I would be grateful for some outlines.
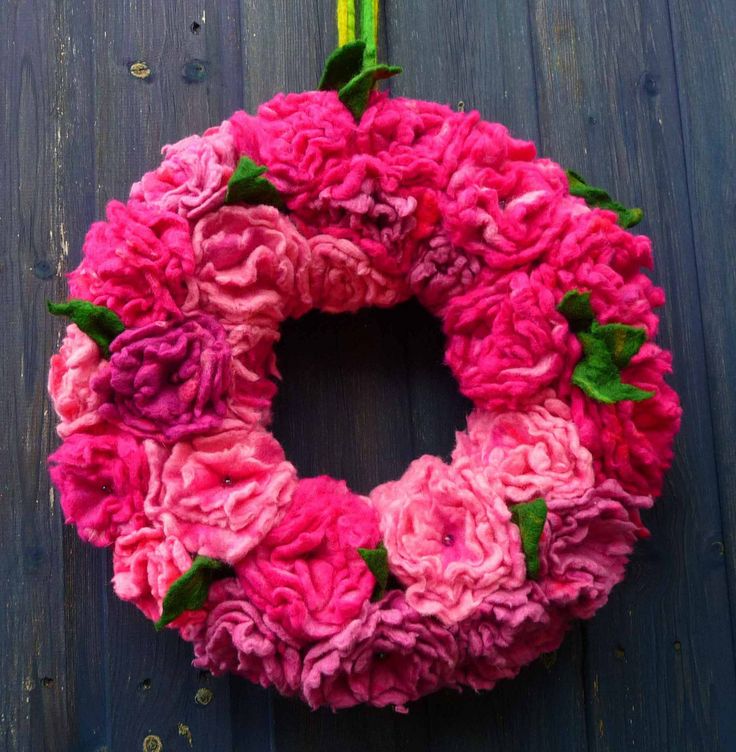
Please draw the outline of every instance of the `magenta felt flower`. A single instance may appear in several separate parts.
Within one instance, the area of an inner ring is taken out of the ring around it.
[[[475,410],[468,418],[466,431],[457,434],[457,444],[452,456],[454,465],[458,467],[470,466],[475,472],[483,473],[506,501],[514,503],[526,502],[538,497],[557,497],[572,498],[582,496],[594,483],[593,461],[590,453],[582,444],[569,407],[558,399],[550,397],[522,412],[507,411],[497,413]]]
[[[177,443],[163,465],[160,481],[151,491],[146,500],[146,510],[151,519],[161,520],[165,533],[179,538],[190,551],[231,563],[238,562],[267,535],[273,525],[280,519],[296,485],[296,470],[285,460],[283,450],[276,440],[263,429],[244,427],[240,422],[227,420],[218,433]],[[160,448],[149,442],[146,448],[152,462],[161,462]]]
[[[57,433],[63,438],[79,430],[83,430],[97,424],[102,419],[97,410],[103,399],[91,386],[104,364],[99,346],[73,323],[67,327],[67,332],[58,353],[52,356],[48,380],[48,391],[60,421],[57,427]]]
[[[406,588],[407,603],[421,613],[435,616],[447,624],[454,624],[466,618],[492,593],[503,588],[513,588],[524,579],[526,572],[518,527],[511,520],[511,513],[496,489],[480,473],[448,466],[436,457],[427,455],[413,462],[400,480],[378,486],[371,494],[371,500],[379,512],[381,532],[387,549],[390,568]]]
[[[98,411],[106,418],[119,421],[129,429],[142,435],[162,438],[169,442],[214,428],[221,423],[226,410],[225,399],[230,379],[231,353],[223,327],[211,316],[200,314],[187,317],[177,322],[156,322],[140,328],[127,330],[112,341],[110,365],[92,383],[94,389],[107,398]]]
[[[234,171],[238,155],[234,140],[228,129],[216,127],[208,130],[203,136],[193,135],[163,148],[164,159],[157,169],[145,174],[141,180],[132,186],[130,196],[132,201],[176,213],[188,220],[195,220],[204,214],[219,208],[224,202],[228,182]]]
[[[334,634],[359,614],[363,605],[370,597],[375,585],[375,579],[358,552],[358,548],[374,548],[379,541],[378,520],[367,499],[351,494],[344,483],[326,477],[301,480],[295,490],[291,504],[281,521],[237,567],[237,574],[244,590],[251,601],[294,639],[302,643]]]
[[[58,490],[66,521],[76,525],[79,536],[97,546],[107,546],[122,534],[140,527],[145,519],[143,512],[144,499],[149,489],[149,466],[142,444],[132,436],[108,427],[105,433],[96,434],[79,432],[69,436],[49,459],[51,479]]]
[[[282,695],[292,695],[299,689],[301,680],[302,660],[297,645],[286,637],[281,630],[275,629],[268,617],[248,600],[235,579],[227,579],[214,584],[209,593],[208,606],[209,610],[206,621],[194,637],[195,667],[209,671],[216,676],[230,671],[264,687],[274,686]]]
[[[177,317],[186,294],[185,279],[194,269],[192,246],[187,222],[176,214],[136,202],[125,204],[113,200],[106,208],[107,221],[93,224],[86,237],[83,249],[83,262],[69,276],[70,296],[84,299],[109,308],[116,312],[127,326],[140,326],[158,320]]]
[[[302,681],[303,696],[312,707],[327,705],[335,709],[366,703],[380,707],[391,705],[400,709],[406,703],[443,686],[452,674],[458,657],[456,641],[452,632],[435,620],[422,616],[407,604],[402,593],[393,591],[378,603],[365,603],[360,615],[335,636],[318,643],[305,654]]]

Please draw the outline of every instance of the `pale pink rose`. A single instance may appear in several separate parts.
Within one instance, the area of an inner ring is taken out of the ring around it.
[[[549,503],[548,522],[550,533],[543,555],[545,575],[541,583],[551,604],[565,608],[576,618],[589,618],[606,602],[613,586],[623,579],[627,562],[637,539],[648,534],[639,521],[639,510],[653,505],[651,496],[633,496],[625,492],[617,481],[608,480],[576,499],[554,499]]]
[[[207,606],[208,611],[205,623],[194,637],[195,667],[206,670],[217,676],[229,672],[243,677],[263,687],[274,686],[281,695],[293,695],[300,686],[302,662],[298,647],[270,622],[267,616],[249,602],[236,580],[227,579],[216,583],[210,588]]]
[[[117,539],[113,554],[113,586],[118,597],[137,606],[149,620],[156,621],[161,617],[163,602],[172,584],[191,568],[193,559],[181,541],[174,537],[165,535],[162,529],[155,527],[145,527]],[[170,623],[173,628],[191,629],[204,621],[207,613],[204,609],[186,612]]]
[[[457,663],[457,646],[453,633],[434,619],[422,616],[409,606],[400,591],[392,591],[378,603],[366,603],[360,616],[331,638],[318,643],[305,654],[302,684],[303,697],[314,708],[325,705],[334,709],[345,708],[364,703],[380,707],[395,706],[397,710],[403,710],[406,703],[445,686]]]
[[[296,485],[296,470],[285,460],[283,450],[277,441],[263,429],[243,427],[240,422],[225,422],[217,434],[195,438],[177,443],[164,463],[160,486],[151,489],[145,504],[149,516],[162,522],[166,534],[179,538],[190,551],[233,563],[238,561],[260,542],[282,515]],[[146,451],[153,457],[161,451],[153,442],[147,442]]]
[[[310,252],[309,274],[310,288],[314,306],[323,311],[331,313],[353,312],[367,306],[390,307],[407,299],[411,293],[402,277],[384,274],[375,268],[370,258],[357,246],[348,239],[322,235],[317,235],[309,240]]]
[[[452,456],[453,466],[470,467],[473,471],[483,473],[506,501],[515,503],[530,501],[538,497],[573,498],[581,496],[595,483],[592,455],[582,444],[569,407],[558,399],[549,397],[540,404],[531,407],[525,412],[489,412],[476,409],[468,417],[466,430],[457,434],[457,444]]]
[[[215,315],[225,322],[237,324],[254,319],[258,321],[270,320],[276,326],[288,315],[297,316],[310,308],[308,261],[309,251],[307,243],[290,222],[272,206],[227,206],[199,221],[194,230],[193,241],[196,269],[194,278],[188,281],[189,293],[183,308],[188,311],[201,310]]]
[[[131,187],[130,200],[142,202],[160,209],[173,212],[189,220],[195,220],[204,214],[219,208],[224,202],[228,182],[237,164],[238,154],[233,138],[226,129],[212,128],[202,136],[194,135],[162,148],[164,159],[157,169],[145,174],[141,180]]]
[[[60,421],[57,427],[57,432],[62,439],[79,430],[83,430],[98,423],[100,418],[96,411],[102,401],[101,396],[91,388],[90,384],[104,365],[99,346],[75,325],[71,323],[66,330],[66,335],[58,353],[52,356],[50,366],[48,381],[48,391]]]
[[[527,574],[518,528],[511,520],[511,513],[503,498],[481,473],[448,466],[437,457],[425,455],[412,463],[401,479],[378,486],[371,494],[371,501],[379,512],[381,531],[388,555],[391,570],[406,587],[406,601],[420,613],[437,617],[446,624],[454,624],[469,616],[488,595],[501,588],[512,588],[521,583]]]

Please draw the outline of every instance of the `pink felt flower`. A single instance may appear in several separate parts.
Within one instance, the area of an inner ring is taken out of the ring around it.
[[[122,534],[141,527],[145,519],[143,512],[144,499],[149,487],[149,465],[142,445],[132,436],[109,427],[104,434],[75,433],[68,437],[49,459],[51,479],[59,492],[61,504],[67,523],[75,523],[79,536],[97,546],[107,546]]]
[[[594,483],[593,461],[590,453],[582,444],[569,407],[559,400],[551,397],[525,411],[488,412],[475,409],[468,418],[467,430],[457,434],[457,444],[452,457],[453,465],[472,468],[474,472],[483,473],[506,501],[516,503],[530,501],[538,497],[572,498],[582,496]]]
[[[214,583],[209,592],[207,617],[202,629],[194,636],[195,667],[209,671],[215,675],[232,672],[264,687],[274,686],[282,695],[293,695],[300,686],[302,662],[298,647],[270,622],[267,616],[249,602],[236,580],[229,579]]]
[[[108,399],[99,409],[100,414],[109,419],[120,421],[130,430],[145,436],[158,437],[170,442],[186,436],[211,430],[221,423],[226,410],[225,399],[230,379],[231,353],[223,328],[213,316],[201,314],[190,316],[176,322],[156,322],[140,328],[127,330],[114,339],[110,347],[110,363],[93,382],[93,388]]]
[[[127,326],[141,326],[156,320],[176,318],[186,295],[185,278],[194,271],[193,256],[188,223],[176,214],[135,202],[127,204],[112,200],[106,208],[107,221],[94,223],[88,232],[83,248],[84,260],[69,276],[70,297],[81,298],[109,308],[116,312]]]
[[[309,240],[310,252],[309,272],[311,296],[315,307],[328,313],[354,312],[360,308],[369,306],[390,307],[408,298],[410,293],[402,277],[386,275],[375,268],[364,251],[347,239],[318,234]]]
[[[517,409],[534,402],[550,387],[556,387],[560,380],[570,381],[572,371],[580,356],[581,349],[576,337],[570,333],[567,320],[555,309],[558,303],[553,292],[526,274],[520,272],[507,276],[479,282],[477,288],[450,301],[444,315],[445,330],[448,338],[446,361],[457,378],[461,391],[475,402],[476,406],[489,410]]]
[[[657,497],[661,492],[663,477],[672,460],[674,437],[679,429],[682,411],[677,393],[665,382],[665,377],[671,370],[671,355],[652,343],[646,343],[622,373],[622,380],[652,393],[652,397],[639,402],[624,401],[609,405],[595,401],[576,388],[571,391],[572,417],[578,427],[582,443],[593,453],[597,479],[615,478],[630,493]]]
[[[472,617],[458,625],[457,634],[460,658],[455,675],[456,681],[462,685],[468,685],[477,691],[492,689],[499,680],[511,678],[517,675],[521,668],[542,654],[556,650],[562,641],[571,621],[560,609],[551,608],[539,585],[528,581],[524,586],[512,591],[500,591],[490,596],[481,606]]]
[[[313,708],[326,705],[334,709],[345,708],[364,703],[380,707],[391,705],[401,710],[405,703],[442,687],[451,675],[457,661],[457,645],[452,632],[435,620],[421,615],[409,606],[401,592],[393,591],[378,603],[365,603],[360,616],[331,638],[318,643],[305,654],[302,685],[303,696]]]
[[[235,421],[226,421],[218,433],[177,443],[164,465],[160,484],[151,490],[146,500],[146,509],[151,519],[161,519],[166,534],[178,537],[190,551],[235,564],[265,537],[271,528],[280,518],[291,497],[296,484],[296,470],[285,460],[282,448],[273,437],[262,429],[245,427]],[[150,442],[146,450],[152,458],[158,454],[159,449]]]
[[[99,346],[75,325],[71,324],[67,328],[65,337],[58,353],[52,356],[48,380],[48,391],[60,421],[57,427],[57,432],[63,439],[76,431],[88,429],[101,420],[97,410],[102,401],[101,396],[91,388],[91,383],[104,365]]]
[[[374,589],[375,579],[356,549],[375,547],[379,540],[377,516],[365,498],[350,493],[345,483],[324,476],[301,480],[295,490],[291,504],[281,521],[237,567],[237,574],[247,596],[273,622],[301,643],[335,634],[357,616]]]
[[[122,600],[131,602],[139,608],[148,619],[156,621],[161,617],[163,602],[172,584],[191,568],[193,559],[180,540],[172,536],[166,536],[160,528],[144,527],[117,539],[113,554],[113,585],[116,593]],[[187,611],[172,622],[170,626],[190,630],[205,620],[206,612],[202,609],[194,611]]]
[[[145,174],[141,180],[132,186],[130,196],[131,200],[162,210],[178,214],[186,219],[195,220],[204,214],[219,208],[224,202],[228,182],[237,164],[237,149],[233,138],[226,128],[211,128],[203,136],[193,135],[163,148],[164,159],[157,169]]]
[[[606,602],[612,587],[623,579],[626,564],[637,539],[647,533],[639,521],[639,509],[651,507],[653,500],[648,496],[632,496],[624,491],[619,483],[613,480],[608,480],[577,499],[555,500],[549,503],[548,522],[551,533],[548,547],[544,554],[546,575],[542,584],[546,596],[552,604],[566,607],[575,618],[589,618]]]
[[[446,624],[454,624],[469,616],[487,596],[501,588],[513,588],[525,578],[526,567],[518,529],[511,521],[511,514],[505,502],[481,473],[450,467],[436,457],[425,455],[412,463],[401,479],[378,486],[371,494],[371,500],[379,512],[381,532],[388,554],[390,569],[406,587],[407,603],[424,615],[434,615]]]
[[[196,271],[194,278],[189,281],[189,293],[184,307],[186,311],[204,310],[231,324],[269,322],[275,327],[288,315],[299,315],[310,308],[308,264],[308,244],[289,221],[272,206],[227,206],[215,213],[206,216],[196,225],[193,236]]]

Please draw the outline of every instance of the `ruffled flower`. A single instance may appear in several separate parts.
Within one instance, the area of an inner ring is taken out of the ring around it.
[[[111,420],[119,420],[130,430],[145,436],[158,437],[170,442],[217,427],[225,414],[225,398],[230,378],[231,354],[224,330],[213,316],[201,314],[191,316],[175,323],[156,322],[140,328],[127,330],[114,339],[110,347],[110,364],[93,382],[93,388],[108,399],[99,409],[100,414]]]
[[[166,534],[178,537],[189,550],[234,564],[241,559],[264,538],[281,517],[296,485],[296,470],[285,460],[282,448],[270,434],[259,428],[250,429],[228,420],[218,433],[177,443],[164,465],[160,482],[151,491],[146,499],[146,511],[152,519],[161,519]],[[161,450],[152,442],[147,442],[147,452],[153,460]]]
[[[391,705],[401,709],[406,703],[445,686],[457,662],[457,645],[452,632],[435,620],[422,616],[409,606],[400,592],[394,590],[378,603],[366,603],[360,616],[328,640],[318,643],[305,654],[302,678],[302,689],[304,697],[313,709],[326,704],[334,709],[345,708],[364,703],[380,707]]]
[[[263,687],[273,686],[283,695],[293,695],[300,685],[302,662],[298,647],[273,626],[268,617],[250,603],[235,580],[229,579],[214,584],[209,591],[207,620],[194,639],[195,667],[209,671],[216,676],[230,671]]]
[[[237,150],[233,139],[226,129],[212,127],[202,136],[194,135],[164,147],[162,151],[164,159],[158,168],[145,174],[141,180],[133,185],[130,194],[131,201],[143,203],[161,210],[178,214],[186,219],[193,220],[220,207],[224,202],[228,182],[234,171],[237,161]]]
[[[137,202],[126,204],[111,200],[107,207],[107,221],[94,223],[88,232],[83,248],[83,262],[69,276],[70,297],[81,298],[109,308],[117,313],[127,326],[142,326],[153,321],[178,317],[186,294],[185,278],[194,271],[193,256],[188,223],[177,214],[153,208]]]
[[[468,418],[467,430],[457,434],[457,444],[452,456],[453,466],[470,467],[473,471],[482,473],[497,488],[504,499],[514,503],[525,502],[552,494],[557,498],[573,498],[581,496],[594,484],[593,460],[590,453],[582,444],[569,407],[558,399],[549,398],[523,412],[487,412],[475,409]]]
[[[67,523],[75,524],[80,537],[97,546],[108,546],[119,536],[142,526],[146,520],[143,513],[144,499],[149,488],[149,465],[142,445],[133,437],[109,427],[105,434],[73,433],[49,458],[51,479],[60,493],[61,504]]]
[[[357,551],[359,547],[374,548],[379,540],[377,517],[366,499],[350,493],[345,483],[324,476],[300,481],[294,493],[292,503],[282,520],[238,566],[236,570],[243,589],[249,598],[273,623],[277,624],[296,640],[303,643],[335,634],[359,614],[363,605],[370,597],[376,581]]]
[[[370,497],[380,516],[380,525],[392,573],[405,585],[407,602],[421,614],[437,616],[444,624],[454,624],[469,616],[487,596],[501,588],[513,588],[525,578],[526,568],[518,527],[512,523],[509,509],[494,487],[480,473],[448,466],[437,457],[426,455],[412,463],[401,479],[376,487]]]
[[[48,380],[48,391],[60,421],[57,427],[57,433],[64,438],[77,431],[86,429],[100,422],[100,416],[96,411],[102,401],[102,397],[91,388],[91,383],[104,365],[99,346],[75,325],[71,324],[67,328],[65,337],[58,353],[52,356]]]
[[[289,220],[282,216],[273,206],[228,206],[203,218],[194,228],[193,241],[197,273],[189,282],[189,293],[184,308],[188,311],[204,310],[231,324],[247,322],[251,325],[268,323],[275,328],[288,315],[297,316],[310,308],[308,261],[308,245]]]

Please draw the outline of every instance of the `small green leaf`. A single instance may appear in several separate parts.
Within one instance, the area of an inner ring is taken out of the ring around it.
[[[109,344],[120,334],[125,330],[123,322],[113,311],[103,306],[96,305],[88,301],[77,299],[73,299],[63,303],[46,302],[50,314],[68,317],[101,348],[104,358],[109,358]]]
[[[620,370],[626,367],[633,356],[637,354],[645,342],[647,335],[645,329],[617,323],[602,325],[594,323],[592,329],[592,333],[605,342],[616,366]]]
[[[590,303],[590,292],[581,293],[579,290],[574,289],[567,292],[556,309],[568,320],[570,327],[570,331],[576,333],[589,330],[594,321],[594,313]]]
[[[362,40],[354,40],[334,50],[327,59],[319,85],[319,90],[339,90],[360,73],[362,69],[366,43]]]
[[[372,596],[373,601],[379,600],[385,594],[388,582],[389,574],[389,569],[387,551],[382,541],[377,547],[372,549],[364,548],[358,548],[357,551],[366,564],[376,580],[376,584]]]
[[[244,203],[254,205],[271,205],[281,210],[285,209],[285,203],[277,188],[267,179],[262,177],[267,171],[267,167],[257,164],[248,157],[241,157],[236,169],[229,181],[225,200],[226,204]]]
[[[355,117],[356,121],[360,120],[367,107],[370,93],[377,81],[402,73],[402,67],[380,64],[363,69],[339,90],[339,98]]]
[[[571,195],[583,198],[589,206],[613,211],[618,214],[618,223],[625,228],[629,228],[639,223],[643,217],[643,211],[639,208],[628,208],[616,201],[603,189],[589,185],[580,175],[571,170],[566,171],[569,183],[569,190]]]
[[[512,520],[519,527],[523,551],[526,559],[527,575],[531,580],[538,577],[540,567],[539,552],[539,543],[544,527],[547,516],[547,505],[545,500],[541,497],[529,502],[515,505],[511,507]]]
[[[613,404],[625,400],[642,401],[653,396],[654,392],[648,392],[621,381],[621,374],[605,336],[594,333],[581,332],[577,335],[583,345],[584,354],[573,372],[572,381],[590,397],[606,404]],[[626,345],[620,352],[619,359],[624,360],[630,345]]]
[[[229,575],[232,569],[226,564],[213,558],[197,555],[189,570],[172,583],[164,599],[161,618],[154,624],[158,632],[186,611],[199,609],[204,605],[211,585],[217,580]]]

